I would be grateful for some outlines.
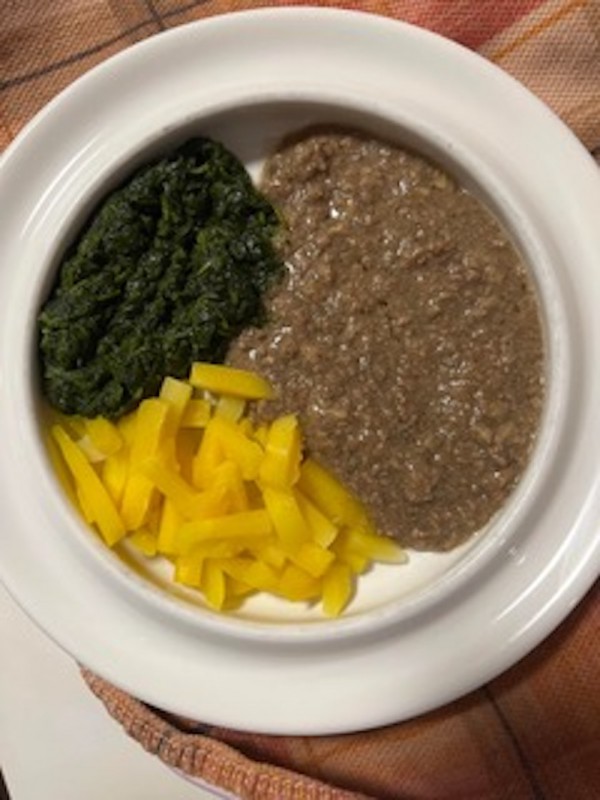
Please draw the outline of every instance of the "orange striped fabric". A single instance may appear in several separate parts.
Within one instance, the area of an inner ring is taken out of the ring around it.
[[[245,799],[348,800],[362,797],[421,800],[588,800],[600,797],[600,588],[596,587],[565,624],[527,659],[493,682],[452,705],[414,721],[366,733],[319,738],[262,736],[209,727],[198,721],[176,720],[145,706],[91,674],[83,673],[88,684],[129,734],[166,763]],[[318,5],[340,5],[398,18],[436,31],[478,51],[518,78],[550,105],[568,123],[590,150],[600,153],[600,3],[591,0],[322,0]],[[267,0],[58,0],[46,3],[4,0],[0,17],[0,150],[7,145],[23,126],[51,98],[89,68],[130,45],[164,29],[215,14],[278,3]]]

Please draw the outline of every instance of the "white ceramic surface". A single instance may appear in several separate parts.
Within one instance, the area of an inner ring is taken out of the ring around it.
[[[167,767],[156,757],[146,752],[117,725],[81,678],[77,664],[49,640],[23,613],[0,585],[0,635],[2,639],[2,658],[0,665],[0,766],[12,800],[166,800],[223,800],[223,793],[207,785],[189,783]]]
[[[0,426],[4,445],[0,454],[3,530],[0,577],[29,614],[63,647],[94,670],[149,702],[208,722],[276,733],[347,731],[402,720],[449,701],[499,673],[531,649],[558,624],[592,584],[600,569],[598,535],[600,455],[595,444],[598,432],[600,275],[596,268],[600,237],[596,219],[600,190],[596,165],[566,128],[544,106],[502,72],[462,48],[423,31],[373,16],[313,9],[286,9],[231,15],[163,33],[102,64],[52,102],[10,147],[0,165],[0,207],[4,208],[0,244]],[[238,153],[253,171],[282,133],[314,121],[352,122],[432,154],[486,196],[514,234],[532,266],[543,302],[549,355],[548,395],[542,433],[529,470],[509,503],[487,533],[453,555],[414,556],[407,568],[379,568],[366,578],[356,601],[342,622],[321,622],[312,611],[261,599],[250,603],[240,619],[226,619],[163,592],[160,574],[136,576],[95,540],[67,507],[48,468],[35,420],[37,409],[33,363],[35,314],[57,256],[99,196],[134,164],[194,131],[217,136]]]

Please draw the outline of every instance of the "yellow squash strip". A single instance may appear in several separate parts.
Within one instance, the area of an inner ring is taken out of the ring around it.
[[[335,560],[335,555],[330,551],[324,549],[314,542],[308,541],[301,545],[298,551],[289,555],[294,564],[301,568],[310,575],[315,578],[321,577]]]
[[[208,540],[216,540],[221,541],[233,539],[245,539],[254,538],[261,539],[269,535],[272,531],[272,525],[268,514],[262,509],[238,513],[219,517],[214,517],[185,523],[180,527],[176,537],[176,552],[184,554],[194,547]]]
[[[129,473],[123,495],[121,511],[125,527],[132,531],[143,525],[151,503],[153,487],[151,482],[140,471],[140,465],[157,453],[167,422],[169,408],[168,404],[157,398],[150,398],[141,403],[137,412],[137,419],[131,447],[130,466]]]
[[[156,534],[145,528],[140,528],[132,533],[128,538],[128,541],[143,555],[149,557],[153,557],[157,555],[158,549],[158,540]]]
[[[72,475],[76,486],[85,498],[85,502],[88,513],[95,521],[106,543],[111,547],[121,540],[126,533],[124,525],[112,500],[97,474],[75,442],[68,435],[60,425],[54,425],[51,432],[61,451],[67,465]]]
[[[184,414],[192,394],[192,387],[186,382],[169,377],[163,380],[158,398],[168,406],[168,412],[160,438],[159,449],[166,463],[170,464],[174,469],[178,469],[177,446],[177,434]]]
[[[171,418],[175,429],[178,428],[185,413],[193,391],[191,386],[186,382],[169,377],[163,380],[159,394],[159,399],[167,403],[171,410]]]
[[[205,428],[211,417],[211,405],[209,401],[205,399],[193,399],[189,401],[182,418],[181,423],[182,428]]]
[[[244,480],[252,481],[256,479],[265,453],[260,446],[243,433],[238,426],[222,418],[214,417],[207,426],[207,435],[209,431],[214,435],[220,449],[228,459],[238,464],[241,470]]]
[[[79,507],[77,490],[73,480],[71,471],[69,469],[58,445],[52,433],[52,426],[49,435],[45,437],[49,458],[59,482],[73,506]],[[64,425],[60,425],[65,430]]]
[[[273,397],[274,393],[270,384],[257,374],[238,369],[207,363],[195,363],[192,368],[190,375],[190,382],[192,386],[220,395],[225,395],[239,397],[250,400],[269,399]]]
[[[336,524],[357,524],[366,519],[365,512],[357,498],[330,472],[311,458],[307,458],[302,464],[298,487],[326,516]]]
[[[217,610],[222,608],[226,599],[226,582],[224,573],[217,563],[210,560],[204,564],[202,574],[201,587],[208,604]]]
[[[274,489],[264,488],[263,493],[264,502],[275,530],[284,549],[294,552],[298,551],[302,545],[310,539],[310,531],[294,497],[291,493],[285,493]]]
[[[219,509],[221,504],[218,493],[213,490],[198,492],[179,475],[156,459],[149,459],[138,466],[139,472],[143,476],[167,498],[171,501],[179,514],[186,519],[193,519],[207,515],[213,514]]]
[[[94,512],[84,492],[81,487],[77,487],[76,494],[77,498],[77,502],[81,510],[84,520],[89,524],[93,524],[95,520]]]
[[[124,490],[128,475],[129,465],[127,455],[122,451],[105,459],[101,467],[101,475],[103,483],[116,505],[119,506],[122,500]]]
[[[265,452],[260,469],[260,480],[262,484],[277,489],[288,490],[296,484],[300,475],[300,467],[302,451],[300,429],[296,415],[287,415],[276,419],[271,425],[266,436]]]
[[[243,479],[240,467],[233,461],[228,460],[220,464],[214,471],[213,484],[213,488],[224,498],[224,505],[229,513],[239,512],[249,510],[250,506],[250,501],[245,481]]]
[[[335,540],[340,529],[329,519],[306,497],[299,490],[294,490],[294,496],[311,532],[311,538],[319,545],[324,548],[330,547]]]
[[[174,577],[177,582],[193,588],[200,589],[202,584],[202,579],[205,557],[197,554],[187,556],[181,556],[176,560],[175,567]]]
[[[307,601],[315,599],[319,597],[321,593],[321,582],[294,564],[288,564],[285,568],[279,580],[278,593],[285,598],[297,601]]]
[[[323,610],[326,616],[333,617],[337,617],[350,601],[353,589],[353,583],[352,574],[349,568],[345,564],[337,563],[332,566],[324,577],[322,585],[323,606]]]
[[[161,515],[159,524],[158,543],[158,552],[168,556],[176,553],[175,541],[179,528],[183,522],[183,518],[169,498],[165,497],[162,506]]]
[[[242,419],[246,406],[246,400],[240,397],[224,395],[219,398],[215,408],[215,415],[223,418],[235,423]]]
[[[85,429],[91,443],[105,458],[118,452],[124,444],[123,438],[116,425],[101,417],[92,419],[84,420]]]
[[[210,364],[194,364],[189,381],[166,378],[157,397],[144,400],[136,410],[114,424],[104,420],[65,419],[51,429],[51,453],[62,481],[87,522],[96,527],[110,547],[127,537],[127,543],[142,558],[162,557],[172,564],[173,580],[190,591],[202,592],[207,605],[222,612],[238,607],[248,595],[264,591],[293,602],[321,602],[325,616],[338,616],[352,599],[358,577],[375,561],[401,564],[407,557],[395,542],[376,533],[361,502],[330,472],[311,458],[303,458],[303,442],[297,417],[293,413],[256,426],[247,408],[248,401],[272,397],[271,385],[253,373]]]
[[[401,564],[406,563],[408,559],[405,552],[399,548],[397,544],[392,540],[385,537],[378,536],[360,529],[361,528],[350,528],[346,534],[346,542],[349,550],[361,555],[371,561],[383,562]]]
[[[200,489],[205,488],[211,485],[216,468],[225,460],[224,452],[218,437],[218,430],[211,424],[207,424],[205,431],[196,455],[192,464],[192,481],[195,487]]]

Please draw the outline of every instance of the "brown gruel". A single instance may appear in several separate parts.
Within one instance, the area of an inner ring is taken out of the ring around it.
[[[286,279],[269,298],[270,321],[265,328],[245,331],[232,348],[229,362],[264,373],[278,388],[279,400],[265,408],[262,413],[299,412],[311,452],[329,466],[365,501],[380,529],[412,548],[446,551],[467,539],[497,512],[523,473],[537,432],[543,399],[544,347],[538,304],[532,281],[509,237],[485,206],[439,168],[415,154],[356,133],[332,130],[307,133],[280,149],[266,164],[262,187],[280,211],[287,227],[281,245],[288,269]]]

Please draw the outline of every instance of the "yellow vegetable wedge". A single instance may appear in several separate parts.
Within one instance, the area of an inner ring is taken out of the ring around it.
[[[330,472],[311,458],[307,458],[302,465],[298,487],[334,524],[356,524],[366,519],[365,511],[358,499]]]
[[[220,610],[224,605],[226,598],[226,584],[225,575],[222,569],[213,561],[209,560],[204,563],[202,571],[201,582],[201,587],[207,603],[215,609]]]
[[[226,459],[218,435],[218,426],[215,428],[211,421],[206,426],[198,451],[192,463],[192,479],[194,486],[200,489],[209,487],[212,482],[215,469]]]
[[[186,382],[170,377],[166,377],[163,382],[159,394],[159,398],[168,404],[171,410],[172,423],[175,429],[178,428],[185,413],[193,391],[191,386]]]
[[[265,510],[259,509],[239,513],[184,522],[178,530],[175,537],[176,552],[184,554],[196,546],[208,540],[224,541],[234,539],[242,539],[247,540],[252,538],[261,539],[272,533],[272,523]]]
[[[51,431],[52,435],[60,449],[77,487],[85,498],[85,502],[89,513],[94,519],[103,538],[107,544],[112,547],[124,537],[126,531],[122,520],[112,499],[108,493],[94,469],[89,463],[84,455],[60,425],[54,425]]]
[[[211,418],[212,408],[210,402],[205,399],[200,399],[192,398],[188,403],[181,421],[181,427],[186,428],[205,428]]]
[[[301,436],[297,417],[293,415],[286,415],[275,420],[269,428],[265,445],[265,454],[260,467],[259,476],[262,484],[277,489],[290,489],[297,482],[300,475],[300,465],[302,453]]]
[[[177,533],[183,522],[183,518],[170,499],[165,498],[162,505],[159,525],[158,542],[158,551],[163,554],[168,555],[172,555],[176,553],[175,541]]]
[[[267,399],[274,397],[274,392],[270,384],[266,380],[254,373],[220,365],[205,363],[195,363],[192,367],[189,380],[192,386],[218,394],[239,397],[250,400]]]
[[[236,463],[240,469],[244,480],[255,480],[258,476],[261,463],[263,459],[263,451],[260,445],[244,434],[237,425],[220,417],[214,417],[207,426],[206,433],[214,436],[226,458]]]
[[[333,564],[323,578],[322,587],[322,602],[324,614],[329,617],[338,617],[351,599],[353,591],[353,583],[352,574],[348,566],[339,563]]]
[[[305,542],[301,546],[295,553],[291,553],[289,557],[296,565],[315,578],[321,577],[327,570],[335,560],[335,556],[332,552],[321,547],[317,544],[313,542]]]
[[[197,554],[182,557],[176,558],[174,576],[175,581],[184,585],[198,589],[202,588],[203,569],[205,561],[205,557]]]
[[[127,541],[131,543],[133,547],[146,557],[153,557],[157,555],[158,549],[158,538],[156,534],[145,528],[140,528],[129,535]]]
[[[310,531],[297,503],[292,494],[264,487],[263,494],[264,503],[275,530],[283,548],[289,552],[297,552],[304,543],[310,540]]]
[[[224,395],[219,398],[215,408],[215,416],[223,418],[235,423],[239,421],[243,417],[246,407],[246,400],[240,397]]]
[[[286,566],[279,580],[278,587],[278,593],[285,598],[294,601],[306,601],[318,598],[321,594],[321,582],[294,564],[291,564]]]
[[[324,548],[330,547],[335,540],[338,534],[340,529],[317,508],[303,493],[295,489],[294,496],[311,532],[311,537],[315,543]]]
[[[118,507],[121,503],[128,475],[129,465],[127,456],[122,450],[117,453],[108,457],[102,464],[101,471],[101,476],[105,487]]]
[[[122,448],[124,441],[122,436],[117,426],[108,420],[102,417],[84,420],[85,429],[91,443],[95,449],[105,457],[115,454]]]
[[[200,518],[218,513],[222,506],[222,495],[213,489],[202,492],[197,491],[178,474],[158,460],[151,458],[139,465],[139,473],[147,479],[151,486],[155,487],[170,500],[180,515],[188,519]]]
[[[131,445],[130,468],[128,478],[125,486],[121,508],[121,512],[125,526],[129,530],[134,530],[142,526],[149,510],[152,497],[153,486],[146,476],[140,473],[139,466],[157,453],[167,422],[169,410],[169,405],[156,397],[142,401],[138,409],[134,437]]]
[[[408,560],[407,554],[396,541],[388,537],[368,533],[361,529],[349,529],[346,535],[346,542],[348,549],[372,561],[400,564],[406,563]]]

